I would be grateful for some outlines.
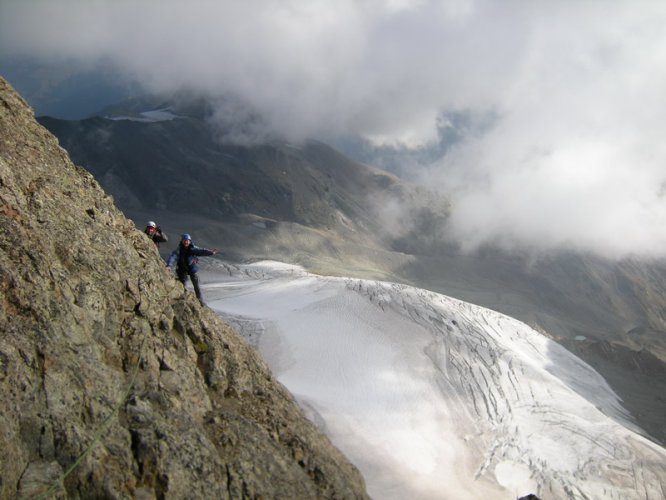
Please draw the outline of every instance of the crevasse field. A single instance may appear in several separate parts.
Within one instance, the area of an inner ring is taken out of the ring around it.
[[[265,358],[277,378],[292,392],[309,418],[316,423],[364,474],[370,496],[377,499],[515,498],[531,492],[547,498],[661,499],[665,497],[666,449],[643,437],[604,380],[584,362],[523,323],[499,313],[426,290],[386,282],[312,275],[300,268],[270,261],[236,267],[217,261],[204,274],[204,296],[209,306],[234,326]]]

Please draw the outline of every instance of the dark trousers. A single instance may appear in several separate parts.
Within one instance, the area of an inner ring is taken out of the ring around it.
[[[201,301],[201,294],[199,286],[199,279],[197,273],[181,269],[177,269],[177,277],[185,286],[188,275],[191,281],[197,298]]]

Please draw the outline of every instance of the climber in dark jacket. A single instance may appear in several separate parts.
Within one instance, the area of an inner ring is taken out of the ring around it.
[[[160,244],[168,241],[167,235],[162,231],[161,227],[157,225],[154,221],[149,221],[146,226],[144,231],[156,245],[159,249]]]
[[[172,268],[173,264],[176,263],[176,273],[179,280],[185,285],[188,275],[191,281],[197,298],[203,303],[201,295],[197,273],[198,269],[197,264],[199,256],[210,256],[217,253],[217,249],[209,250],[210,249],[196,247],[192,242],[192,237],[186,233],[181,236],[181,240],[179,246],[171,254],[167,260],[167,267]]]

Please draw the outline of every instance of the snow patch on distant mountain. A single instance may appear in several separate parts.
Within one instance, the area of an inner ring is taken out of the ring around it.
[[[264,356],[277,378],[296,396],[305,412],[364,473],[370,494],[376,498],[513,498],[533,491],[544,498],[662,499],[666,476],[666,450],[640,435],[605,380],[587,364],[525,324],[496,312],[422,289],[386,282],[317,276],[285,264],[264,262],[245,266],[220,265],[215,280],[203,286],[209,305],[221,316],[234,324]]]
[[[168,121],[180,118],[180,116],[175,114],[168,108],[160,109],[142,112],[136,115],[121,115],[105,116],[104,118],[115,121],[120,121],[124,120],[148,123],[157,122]]]

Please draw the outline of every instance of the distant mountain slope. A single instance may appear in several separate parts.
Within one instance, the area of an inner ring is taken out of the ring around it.
[[[666,372],[666,268],[665,260],[612,262],[590,255],[556,252],[538,259],[507,254],[491,247],[466,256],[447,240],[443,230],[450,207],[447,201],[407,184],[392,175],[353,161],[321,142],[309,141],[299,147],[279,140],[254,146],[234,146],[220,141],[220,132],[208,121],[205,102],[181,107],[161,98],[148,103],[139,101],[112,109],[113,119],[98,117],[81,121],[63,121],[44,117],[39,120],[55,134],[76,163],[88,169],[115,198],[120,208],[140,225],[157,218],[168,233],[191,232],[204,244],[221,248],[224,258],[239,260],[270,259],[296,263],[323,274],[377,278],[410,283],[500,311],[524,321],[571,347],[609,379],[636,419],[656,438],[666,443],[666,377],[654,375]],[[645,358],[652,369],[646,370],[632,360]],[[144,112],[163,111],[162,115]]]
[[[104,185],[108,185],[123,208],[143,211],[160,210],[174,213],[201,214],[214,218],[230,218],[247,214],[322,228],[329,227],[342,228],[346,224],[357,228],[370,227],[376,233],[379,225],[373,218],[373,194],[389,190],[399,196],[407,195],[405,185],[392,175],[354,162],[322,143],[311,140],[300,146],[279,142],[249,147],[219,143],[214,129],[204,119],[182,116],[174,119],[154,122],[144,122],[125,119],[107,119],[98,117],[80,121],[65,121],[42,117],[39,121],[56,135],[75,161],[80,162]]]
[[[339,262],[341,254],[353,271],[387,272],[402,265],[405,256],[391,253],[389,239],[392,214],[385,212],[384,201],[388,196],[403,206],[416,207],[434,220],[442,220],[449,209],[446,201],[436,200],[424,190],[405,184],[391,174],[354,162],[321,142],[308,141],[298,146],[278,141],[256,146],[238,146],[220,142],[216,129],[197,113],[190,116],[176,113],[178,118],[152,122],[97,117],[80,121],[66,121],[43,117],[39,121],[55,134],[77,164],[85,166],[114,197],[119,206],[139,224],[144,220],[159,219],[168,233],[193,232],[207,244],[220,247],[226,257],[282,257],[284,261],[298,255],[302,262]],[[380,265],[376,265],[378,251],[383,254]]]
[[[362,476],[304,416],[287,390],[274,379],[261,357],[209,309],[203,307],[168,273],[153,244],[114,206],[113,201],[86,170],[75,166],[53,136],[36,122],[27,104],[0,77],[0,430],[0,498],[367,498]]]

